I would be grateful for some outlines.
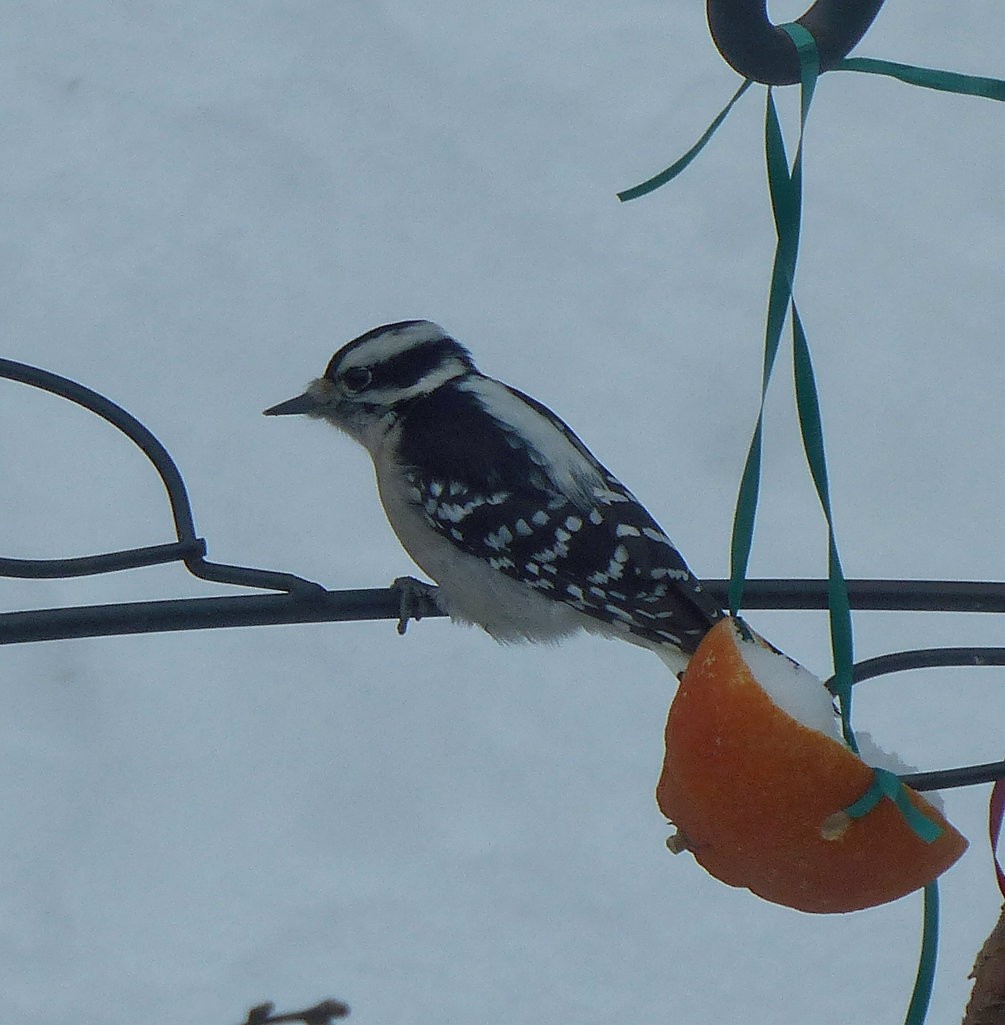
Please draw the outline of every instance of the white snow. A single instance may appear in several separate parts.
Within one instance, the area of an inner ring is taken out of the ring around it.
[[[381,323],[429,316],[470,347],[480,368],[552,406],[654,513],[702,577],[726,576],[733,502],[758,403],[765,300],[774,241],[762,163],[763,91],[751,89],[696,163],[672,186],[625,206],[613,197],[684,153],[737,86],[709,41],[701,4],[314,0],[36,3],[0,7],[0,300],[5,354],[74,378],[120,402],[160,436],[182,468],[211,557],[301,573],[333,587],[378,587],[413,569],[382,519],[366,453],[322,425],[260,411],[298,392],[344,342]],[[332,995],[349,1001],[358,1025],[726,1022],[777,1017],[822,1024],[901,1021],[916,968],[920,899],[837,919],[799,915],[724,886],[665,852],[666,825],[653,801],[672,682],[660,661],[628,645],[586,637],[555,647],[515,649],[441,621],[425,621],[398,638],[392,622],[211,631],[3,647],[0,680],[0,984],[3,1021],[23,1025],[229,1025],[265,998],[287,1010]],[[849,576],[1003,579],[1000,332],[1005,321],[1002,104],[930,93],[871,77],[836,72],[821,79],[806,139],[806,205],[797,288],[819,378],[841,555]],[[1,552],[13,556],[75,555],[171,540],[161,486],[144,460],[108,426],[61,401],[0,380]],[[999,758],[1005,698],[999,670],[914,673],[856,686],[855,722],[927,769]],[[784,347],[766,413],[764,477],[751,575],[823,576],[827,541],[796,433]],[[973,845],[943,882],[941,949],[931,1022],[960,1020],[971,962],[999,907],[985,846],[987,787],[945,793],[949,816]],[[957,7],[887,4],[859,53],[1001,76],[1005,7],[983,0]],[[0,580],[7,610],[224,592],[173,567],[67,581]],[[1002,641],[998,616],[854,614],[859,658],[902,648]],[[830,664],[824,615],[746,612],[752,626],[820,675]],[[778,90],[790,139],[796,97]]]
[[[773,651],[755,639],[743,637],[734,624],[732,628],[737,639],[741,656],[757,682],[777,706],[801,724],[824,734],[834,740],[841,741],[841,732],[833,710],[833,698],[821,680],[805,668],[784,655]]]

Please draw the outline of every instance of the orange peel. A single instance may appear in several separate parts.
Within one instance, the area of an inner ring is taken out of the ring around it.
[[[704,639],[685,672],[669,712],[666,727],[666,755],[656,794],[659,807],[679,831],[667,844],[673,850],[688,850],[711,875],[730,885],[747,888],[764,899],[810,913],[850,912],[892,901],[931,882],[962,856],[968,842],[929,801],[908,789],[909,800],[943,832],[930,844],[914,833],[890,799],[884,799],[860,819],[850,819],[843,811],[870,789],[872,769],[842,743],[783,712],[755,678],[741,651],[746,644],[733,619],[719,622]]]

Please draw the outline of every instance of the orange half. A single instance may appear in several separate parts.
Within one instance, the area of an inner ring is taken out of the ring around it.
[[[910,801],[944,830],[937,840],[927,844],[912,831],[892,802],[885,798],[861,819],[851,820],[840,813],[868,790],[873,776],[870,767],[838,741],[797,721],[775,704],[754,677],[741,652],[742,643],[734,620],[723,620],[710,631],[692,659],[671,706],[666,725],[666,755],[656,794],[659,807],[680,832],[670,843],[673,849],[687,849],[711,875],[730,885],[747,888],[764,899],[807,912],[828,913],[858,910],[894,900],[929,883],[954,863],[967,848],[967,840],[924,798],[909,789]]]

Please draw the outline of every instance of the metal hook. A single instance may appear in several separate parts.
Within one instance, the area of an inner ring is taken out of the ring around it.
[[[275,590],[316,598],[326,593],[321,585],[290,574],[210,562],[205,559],[206,543],[196,535],[193,515],[184,481],[170,454],[148,428],[112,400],[72,380],[42,369],[8,359],[0,359],[0,377],[22,383],[67,399],[98,415],[128,437],[148,458],[161,478],[167,494],[176,530],[177,542],[77,558],[33,560],[0,558],[0,576],[31,578],[50,578],[104,573],[180,560],[195,577],[214,582]]]
[[[795,45],[785,31],[770,22],[767,12],[767,0],[707,0],[707,19],[714,42],[727,63],[743,77],[768,85],[787,85],[800,82],[800,64]],[[829,70],[849,53],[861,39],[878,13],[884,0],[817,0],[804,15],[794,20],[813,35],[820,55],[820,71]]]

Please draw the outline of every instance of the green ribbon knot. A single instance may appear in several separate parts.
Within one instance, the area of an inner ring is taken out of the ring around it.
[[[944,832],[941,826],[927,818],[911,801],[906,788],[896,774],[882,768],[873,768],[873,780],[868,790],[857,800],[843,810],[851,819],[859,819],[865,816],[885,798],[893,802],[912,831],[926,843],[931,843],[938,839]]]

